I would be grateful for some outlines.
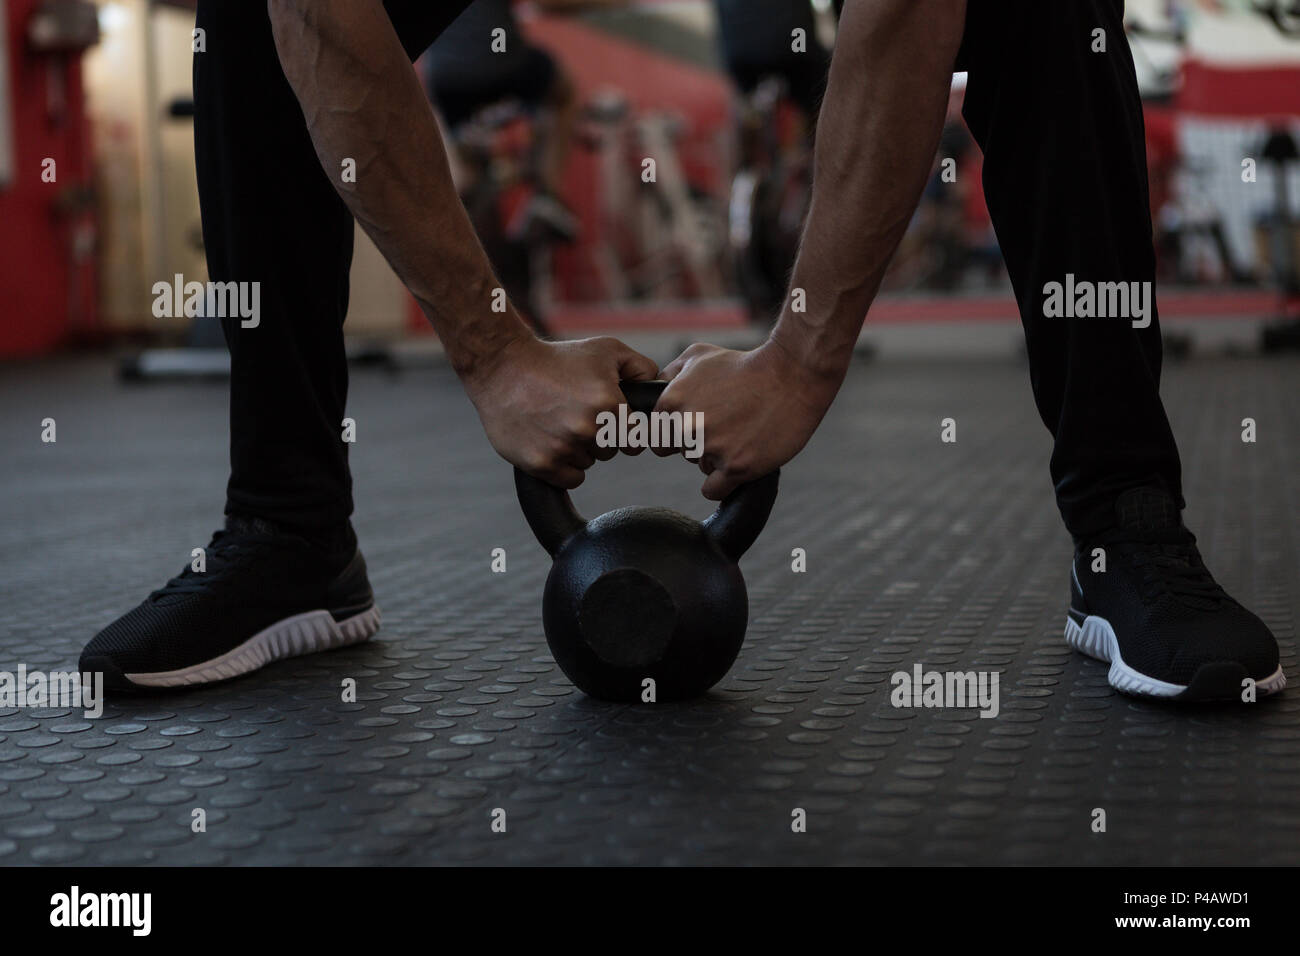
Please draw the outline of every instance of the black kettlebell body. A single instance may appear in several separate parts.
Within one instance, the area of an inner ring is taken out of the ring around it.
[[[655,701],[678,699],[702,695],[725,675],[740,652],[748,620],[747,590],[737,562],[762,530],[776,496],[778,472],[736,489],[710,518],[701,522],[664,507],[623,507],[586,522],[577,514],[566,492],[516,470],[516,488],[529,525],[554,560],[543,595],[543,619],[548,645],[558,665],[576,686],[592,697],[620,701],[641,701],[652,679]],[[651,411],[665,383],[623,383],[632,410]]]

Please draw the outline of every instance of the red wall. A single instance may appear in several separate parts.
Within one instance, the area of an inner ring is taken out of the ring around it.
[[[58,198],[89,184],[91,163],[79,57],[71,55],[53,57],[63,79],[65,107],[53,116],[49,107],[50,54],[31,54],[25,41],[26,24],[38,0],[9,0],[0,6],[0,15],[8,14],[7,30],[16,170],[14,182],[0,189],[0,356],[27,355],[47,351],[66,341],[74,333],[94,326],[96,302],[92,256],[75,270],[77,297],[81,303],[77,316],[70,315],[70,291],[74,278],[70,261],[72,220],[59,216],[54,207]],[[42,161],[48,156],[57,162],[57,182],[42,182]]]
[[[570,17],[540,17],[527,23],[529,38],[559,58],[575,87],[580,102],[588,102],[603,89],[616,88],[628,101],[633,111],[666,110],[686,120],[686,129],[677,149],[685,172],[692,182],[725,198],[728,169],[723,168],[717,145],[730,128],[731,87],[728,77],[681,61],[643,45],[606,33]],[[583,224],[581,234],[575,246],[556,248],[554,257],[557,298],[571,301],[599,301],[605,297],[594,267],[594,244],[602,241],[600,218],[600,167],[594,155],[578,147],[571,152],[567,171],[564,198]]]
[[[1263,64],[1225,67],[1190,59],[1182,64],[1183,83],[1177,97],[1177,108],[1184,112],[1225,117],[1265,117],[1285,120],[1300,115],[1300,66],[1293,64]]]

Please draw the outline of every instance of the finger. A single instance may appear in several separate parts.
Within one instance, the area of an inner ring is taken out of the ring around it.
[[[714,469],[712,465],[706,468],[704,464],[706,457],[701,449],[694,449],[698,453],[694,454],[689,454],[693,449],[687,447],[680,447],[682,448],[672,449],[673,453],[680,453],[683,458],[689,463],[698,465],[705,474],[711,473]]]
[[[584,471],[592,466],[597,459],[597,454],[600,450],[593,441],[590,445],[584,443],[575,445],[562,457],[561,466],[574,468]]]
[[[619,350],[616,354],[620,378],[626,381],[649,381],[655,379],[659,371],[658,364],[654,361],[618,341]]]
[[[688,360],[685,352],[659,371],[660,378],[664,380],[671,381],[682,372]]]
[[[711,352],[718,351],[718,347],[707,343],[694,343],[686,348],[677,358],[661,371],[661,377],[670,380],[680,374],[693,360]]]
[[[551,484],[566,490],[572,490],[581,485],[585,479],[585,470],[569,467],[556,467],[543,479]]]
[[[614,445],[607,446],[597,445],[594,451],[595,459],[601,461],[608,461],[615,457],[619,451],[618,447]]]
[[[740,483],[724,471],[719,469],[713,471],[705,481],[702,487],[702,493],[705,498],[714,501],[721,501]]]
[[[669,430],[663,442],[655,445],[652,449],[657,457],[669,457],[682,453],[684,449],[679,436],[675,434],[675,430]],[[672,385],[669,385],[660,396],[654,409],[655,413],[664,413],[671,414],[675,409],[675,401],[676,395]]]

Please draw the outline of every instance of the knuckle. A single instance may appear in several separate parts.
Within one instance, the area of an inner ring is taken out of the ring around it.
[[[678,392],[671,388],[667,388],[659,398],[655,406],[655,411],[672,412],[682,410],[682,402]]]
[[[748,456],[740,455],[724,461],[720,470],[728,480],[741,480],[748,476],[752,468],[752,464]]]

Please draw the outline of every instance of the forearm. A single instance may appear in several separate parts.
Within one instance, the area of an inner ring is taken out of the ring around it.
[[[283,69],[301,105],[320,162],[350,210],[414,296],[442,339],[452,364],[463,377],[487,365],[509,343],[532,335],[513,309],[493,311],[493,292],[499,285],[456,192],[444,148],[430,106],[379,0],[268,0],[274,34]],[[345,160],[355,161],[355,181],[343,176]]]
[[[945,117],[953,65],[964,28],[966,0],[851,0],[844,11],[818,126],[811,207],[790,286],[804,290],[805,311],[795,312],[789,297],[771,340],[816,375],[839,383],[847,369],[863,321],[878,290],[886,268],[914,212],[931,169]]]

